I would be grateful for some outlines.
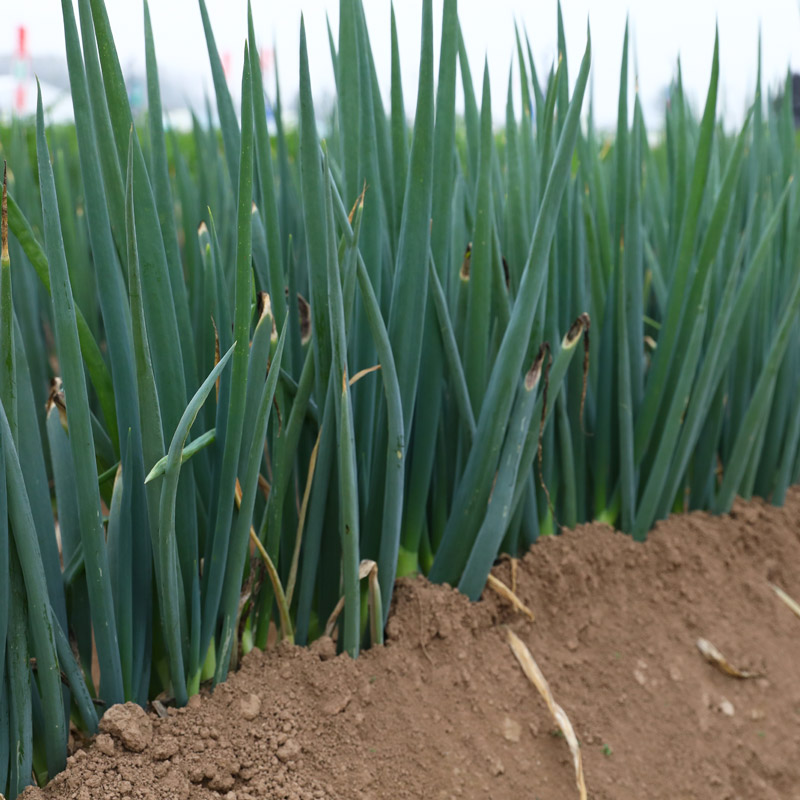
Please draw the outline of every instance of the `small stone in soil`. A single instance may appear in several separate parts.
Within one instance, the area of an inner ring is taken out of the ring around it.
[[[490,759],[490,772],[493,777],[498,777],[505,773],[505,768],[501,760],[494,758],[496,759]]]
[[[505,717],[503,723],[503,735],[506,740],[516,743],[520,741],[521,731],[521,726],[519,722],[509,717]]]
[[[723,698],[719,705],[719,710],[725,715],[731,717],[735,715],[735,710],[733,705],[728,699]]]

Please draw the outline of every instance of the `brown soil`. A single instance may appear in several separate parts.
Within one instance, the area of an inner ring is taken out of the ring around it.
[[[72,755],[68,768],[44,791],[29,789],[23,798],[219,798],[246,800],[250,798],[472,798],[561,800],[578,796],[570,753],[539,695],[524,676],[507,643],[506,627],[513,629],[529,647],[580,739],[589,796],[595,800],[706,798],[798,800],[800,791],[800,620],[773,594],[770,581],[800,599],[800,490],[792,491],[783,509],[739,503],[730,517],[716,518],[700,513],[675,517],[660,525],[643,547],[597,523],[541,542],[518,564],[517,594],[537,615],[530,623],[491,591],[475,605],[453,590],[420,580],[399,582],[385,647],[372,649],[355,662],[335,654],[330,639],[305,650],[288,646],[247,656],[240,671],[225,684],[162,719],[133,707],[117,707],[93,745]],[[733,678],[705,661],[695,645],[700,636],[712,641],[735,667],[764,675],[750,680]],[[511,583],[508,560],[494,570],[499,579]]]

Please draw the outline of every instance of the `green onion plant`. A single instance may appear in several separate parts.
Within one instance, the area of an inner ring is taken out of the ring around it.
[[[591,43],[571,76],[559,9],[557,62],[545,73],[524,30],[517,30],[503,127],[494,124],[488,66],[473,79],[454,0],[445,0],[437,59],[431,0],[422,2],[419,83],[412,118],[400,83],[401,44],[392,12],[391,54],[373,52],[361,0],[340,0],[338,38],[328,31],[337,96],[331,111],[315,107],[305,31],[301,20],[299,127],[286,127],[278,86],[263,86],[253,15],[248,11],[239,110],[231,99],[204,0],[198,0],[213,79],[217,116],[194,117],[191,134],[164,129],[154,35],[144,0],[148,115],[132,114],[104,0],[61,0],[75,125],[47,127],[40,96],[34,125],[18,119],[0,133],[4,173],[0,275],[0,790],[8,799],[64,768],[70,725],[92,734],[109,705],[166,696],[181,706],[206,683],[220,683],[242,654],[277,635],[304,645],[329,630],[348,654],[381,642],[396,577],[422,573],[478,599],[499,553],[520,554],[543,535],[600,518],[643,540],[656,521],[688,507],[727,512],[737,494],[781,501],[800,476],[800,287],[796,140],[791,102],[764,102],[760,73],[752,106],[739,130],[727,131],[718,114],[719,42],[714,43],[707,96],[699,117],[689,107],[678,64],[661,135],[649,130],[629,73],[627,29],[622,52],[617,131],[598,131],[589,98]],[[391,69],[390,97],[381,95],[378,69]],[[459,81],[465,113],[455,114]]]

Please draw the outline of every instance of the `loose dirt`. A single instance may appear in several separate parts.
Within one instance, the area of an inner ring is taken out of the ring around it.
[[[71,755],[68,768],[44,790],[28,789],[23,798],[105,798],[224,798],[234,800],[262,798],[369,800],[385,798],[471,798],[561,800],[578,797],[572,758],[541,697],[523,674],[508,645],[507,628],[513,629],[528,646],[579,737],[589,797],[595,800],[687,799],[800,800],[800,621],[772,591],[770,581],[800,601],[800,490],[794,489],[782,509],[741,501],[727,518],[695,513],[661,522],[644,546],[598,523],[539,542],[517,565],[516,594],[537,616],[532,623],[489,589],[475,605],[453,590],[418,580],[399,581],[387,630],[387,645],[364,653],[356,662],[335,654],[334,642],[322,639],[307,649],[281,645],[268,652],[250,654],[229,681],[163,718],[130,705],[111,709],[95,742]],[[695,644],[701,636],[714,644],[734,666],[762,676],[737,680],[706,661]],[[511,565],[507,558],[495,568],[496,577],[511,585]]]

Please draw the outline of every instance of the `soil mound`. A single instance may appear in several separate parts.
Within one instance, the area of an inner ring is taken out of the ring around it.
[[[335,654],[334,642],[324,639],[305,649],[282,645],[265,653],[251,653],[228,682],[162,718],[132,706],[116,707],[93,744],[71,755],[68,768],[44,790],[28,789],[23,798],[125,799],[181,798],[378,800],[382,798],[471,798],[560,800],[578,796],[570,752],[540,696],[522,673],[507,643],[506,626],[514,630],[529,647],[580,739],[587,787],[592,800],[691,799],[800,800],[800,621],[774,593],[771,582],[800,600],[800,490],[794,489],[783,508],[739,501],[730,517],[712,517],[703,513],[676,516],[658,525],[644,546],[597,523],[541,541],[516,566],[515,594],[537,615],[532,623],[491,590],[475,605],[452,589],[417,580],[398,582],[385,647],[366,652],[356,662]],[[761,677],[735,678],[706,661],[696,646],[699,637],[711,641],[735,667]],[[496,577],[511,586],[512,564],[507,558],[494,569]]]

